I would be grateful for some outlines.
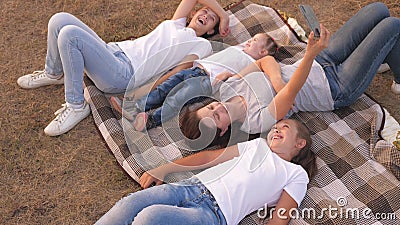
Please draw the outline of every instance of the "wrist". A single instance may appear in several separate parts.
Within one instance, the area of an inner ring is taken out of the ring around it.
[[[157,167],[157,172],[162,175],[165,176],[171,173],[180,172],[182,171],[182,166],[176,163],[172,162],[165,164],[159,167]]]
[[[229,21],[227,20],[229,20],[229,16],[227,12],[225,11],[224,10],[220,18],[221,18],[221,20]]]
[[[314,60],[318,54],[319,53],[315,53],[307,51],[306,51],[304,56],[303,59],[304,60]]]

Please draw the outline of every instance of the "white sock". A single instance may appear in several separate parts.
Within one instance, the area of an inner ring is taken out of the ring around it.
[[[46,76],[51,79],[58,79],[62,77],[62,75],[56,75],[50,74],[45,71]]]
[[[68,107],[70,107],[74,109],[82,109],[84,107],[84,103],[78,104],[76,104],[66,103]]]

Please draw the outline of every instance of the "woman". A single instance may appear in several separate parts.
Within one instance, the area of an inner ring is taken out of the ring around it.
[[[65,82],[65,96],[66,102],[61,109],[56,112],[56,117],[44,130],[47,135],[56,136],[64,133],[70,130],[90,113],[89,107],[84,100],[83,91],[83,76],[84,70],[99,89],[105,92],[116,93],[124,91],[131,79],[134,84],[139,86],[160,73],[177,65],[182,61],[192,60],[206,56],[211,53],[211,46],[208,41],[199,37],[206,34],[210,35],[214,33],[214,28],[218,23],[221,35],[226,35],[229,31],[229,19],[227,14],[215,0],[182,0],[171,20],[167,20],[161,23],[157,28],[147,35],[132,41],[126,41],[114,43],[106,43],[92,30],[86,25],[75,17],[66,13],[58,13],[50,19],[48,27],[48,43],[45,70],[36,72],[20,77],[17,82],[22,88],[30,89],[52,84],[61,84]],[[198,1],[206,6],[195,13],[186,28],[186,19]],[[149,65],[148,61],[157,58],[158,65]],[[188,65],[182,65],[184,69]],[[175,68],[179,71],[183,68]]]
[[[238,144],[224,149],[203,151],[161,166],[143,174],[140,179],[141,186],[147,189],[133,193],[122,199],[95,223],[99,225],[106,224],[138,224],[142,225],[153,224],[198,224],[202,225],[211,224],[237,224],[247,215],[254,211],[266,206],[275,206],[276,210],[273,213],[269,224],[287,224],[290,220],[289,212],[299,206],[306,193],[309,180],[316,171],[315,156],[310,149],[311,139],[308,129],[301,123],[295,120],[282,120],[276,124],[265,139],[260,138]],[[158,185],[162,183],[165,176],[170,173],[202,169],[207,169],[189,179],[174,183],[147,188],[154,183]]]
[[[309,76],[303,87],[298,93],[294,101],[294,111],[328,111],[350,105],[363,94],[375,75],[380,65],[385,62],[389,65],[395,76],[392,90],[396,93],[400,93],[400,18],[390,17],[389,11],[383,3],[373,3],[363,8],[332,36],[330,46],[317,55],[311,67]],[[242,123],[242,130],[251,133],[266,132],[275,121],[292,114],[283,114],[282,106],[287,107],[289,102],[278,101],[277,97],[285,88],[291,81],[303,62],[304,58],[293,65],[279,66],[273,58],[268,56],[256,62],[269,79],[259,79],[246,78],[255,74],[245,76],[242,81],[228,79],[228,84],[226,90],[221,90],[223,103],[212,103],[196,111],[183,115],[182,131],[188,138],[195,139],[200,137],[199,122],[202,118],[211,117],[219,131],[215,137],[223,136],[233,122]],[[264,91],[252,94],[261,100],[251,105],[237,92],[237,88],[231,88],[239,85],[240,82],[247,83],[247,87],[243,86],[246,90],[259,83],[264,82]],[[242,75],[256,70],[249,68]],[[229,96],[229,87],[235,91]],[[276,91],[279,94],[274,97]]]

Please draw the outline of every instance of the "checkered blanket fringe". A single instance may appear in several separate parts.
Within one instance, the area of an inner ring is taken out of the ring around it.
[[[351,106],[331,112],[301,112],[292,117],[305,123],[312,132],[313,145],[312,149],[317,155],[318,172],[309,184],[307,193],[301,205],[297,211],[298,218],[290,220],[292,224],[400,224],[400,181],[400,153],[392,146],[379,138],[379,133],[384,117],[381,107],[368,96],[364,95]],[[173,119],[164,125],[150,130],[148,134],[132,130],[129,125],[121,116],[113,111],[105,94],[97,89],[90,79],[85,78],[85,97],[91,106],[93,118],[101,135],[117,161],[128,175],[137,181],[143,172],[168,161],[183,157],[193,153],[177,146],[185,146],[178,130],[172,125],[177,123]],[[247,0],[235,5],[230,9],[232,25],[232,33],[224,38],[214,35],[213,40],[233,45],[243,42],[259,31],[265,31],[279,41],[282,46],[288,49],[282,60],[285,64],[294,62],[302,56],[305,45],[293,32],[274,9],[252,3]],[[240,224],[265,224],[268,219],[261,210],[249,215],[242,220]],[[173,174],[167,177],[167,182],[177,181],[191,176],[197,172],[189,172],[182,174]]]

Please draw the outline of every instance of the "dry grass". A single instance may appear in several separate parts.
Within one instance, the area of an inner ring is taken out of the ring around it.
[[[121,0],[108,1],[104,0],[57,0],[45,1],[1,0],[0,5],[1,52],[0,101],[0,194],[0,224],[92,224],[120,198],[128,193],[139,189],[137,185],[123,172],[107,148],[95,127],[92,118],[88,117],[69,133],[53,138],[44,135],[43,129],[53,117],[53,112],[57,110],[64,101],[62,86],[48,87],[28,91],[18,88],[15,81],[20,75],[43,68],[46,49],[47,22],[51,15],[60,11],[67,11],[77,16],[91,27],[106,41],[121,40],[133,35],[140,36],[149,32],[162,20],[170,18],[179,1],[143,1]],[[318,17],[331,31],[335,30],[361,7],[367,4],[367,1],[321,1],[301,1],[313,5]],[[400,121],[399,96],[395,96],[388,90],[393,75],[389,72],[376,77],[368,92],[380,102]],[[298,13],[297,6],[300,1],[279,0],[257,1],[252,2],[273,6],[286,11],[303,22]],[[397,0],[386,1],[394,16],[400,16],[400,6]],[[225,5],[233,1],[223,0],[220,4]]]

